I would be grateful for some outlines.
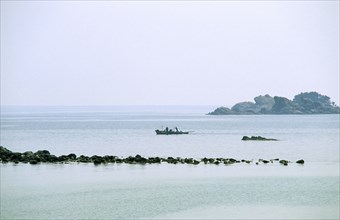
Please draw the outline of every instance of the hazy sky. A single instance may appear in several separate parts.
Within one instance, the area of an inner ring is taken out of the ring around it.
[[[339,1],[253,1],[199,2],[189,1],[130,1],[126,2],[110,1],[1,1],[1,104],[40,105],[119,105],[123,104],[146,105],[150,104],[209,105],[231,105],[239,101],[252,100],[254,96],[267,94],[293,98],[294,95],[304,91],[317,91],[328,96],[339,105]]]

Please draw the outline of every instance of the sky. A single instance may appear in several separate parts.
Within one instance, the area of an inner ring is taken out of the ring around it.
[[[251,101],[255,96],[267,94],[286,97],[290,99],[301,92],[317,91],[339,104],[339,1],[168,1],[1,1],[1,105],[208,105],[229,106],[242,101]]]

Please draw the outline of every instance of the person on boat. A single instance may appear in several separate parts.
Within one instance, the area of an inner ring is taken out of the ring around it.
[[[167,126],[165,129],[165,130],[167,133],[169,129],[168,128]]]
[[[175,128],[176,132],[179,132],[178,128],[176,126]]]

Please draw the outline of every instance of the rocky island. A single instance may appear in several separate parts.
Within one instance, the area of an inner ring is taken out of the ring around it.
[[[306,93],[301,93],[295,96],[293,100],[290,100],[284,97],[275,96],[273,97],[267,94],[263,96],[261,95],[254,98],[255,103],[253,102],[241,102],[236,104],[230,109],[226,107],[220,107],[211,112],[207,115],[231,115],[264,114],[340,114],[340,108],[333,102],[331,102],[330,97],[320,94],[316,92],[304,92]]]

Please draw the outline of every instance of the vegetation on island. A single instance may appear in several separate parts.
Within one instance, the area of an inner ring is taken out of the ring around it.
[[[330,97],[320,94],[316,92],[304,92],[306,93],[301,93],[295,96],[293,100],[290,100],[284,97],[276,96],[272,97],[268,94],[264,96],[261,95],[254,98],[255,103],[253,102],[241,102],[236,104],[230,109],[226,107],[220,107],[211,112],[207,114],[212,115],[236,115],[259,114],[340,114],[340,108],[333,102],[331,102]]]

